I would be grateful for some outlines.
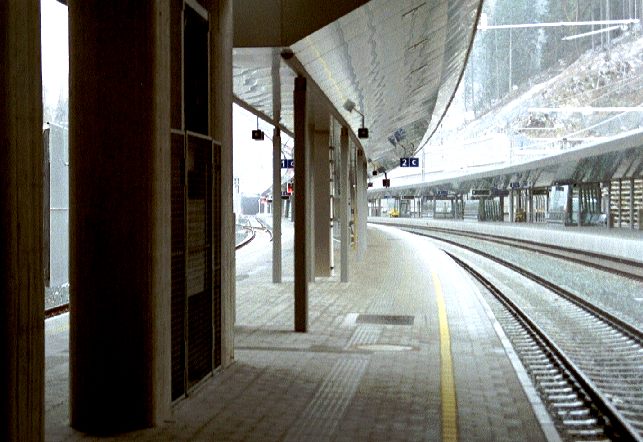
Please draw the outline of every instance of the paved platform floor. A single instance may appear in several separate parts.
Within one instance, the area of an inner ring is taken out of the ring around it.
[[[339,275],[320,279],[310,285],[309,333],[293,333],[293,300],[291,230],[284,224],[284,281],[280,284],[271,284],[270,243],[266,240],[238,253],[237,313],[235,364],[201,385],[189,398],[176,404],[172,420],[156,428],[127,434],[113,439],[158,440],[284,441],[334,440],[339,441],[459,440],[464,441],[528,441],[557,440],[557,435],[507,343],[474,285],[445,255],[424,239],[383,226],[368,226],[368,250],[362,262],[350,257],[350,283],[339,283]],[[66,382],[65,316],[47,323],[47,440],[93,440],[68,428],[64,390]],[[442,305],[446,314],[446,324],[438,316]]]

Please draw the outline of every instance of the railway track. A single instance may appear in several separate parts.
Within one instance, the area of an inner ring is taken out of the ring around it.
[[[254,218],[260,226],[258,227],[254,226],[249,222],[248,226],[245,226],[245,228],[251,231],[251,235],[243,241],[235,246],[235,249],[239,249],[251,242],[256,236],[256,230],[266,231],[270,236],[272,241],[272,232],[268,225],[259,218],[255,217]],[[45,319],[63,314],[69,312],[69,303],[65,303],[57,306],[45,309]]]
[[[434,232],[475,239],[508,246],[565,260],[607,272],[639,282],[643,282],[643,264],[637,261],[574,249],[572,248],[549,244],[543,244],[533,241],[519,239],[502,236],[437,227],[412,226],[400,223],[385,223],[384,225],[394,226],[413,233],[418,232]]]
[[[530,313],[505,294],[479,272],[450,252],[451,257],[485,287],[504,308],[496,312],[497,318],[512,341],[523,363],[530,374],[566,440],[643,440],[643,337],[641,331],[577,296],[523,269],[475,249],[465,246],[464,248],[504,266],[545,288],[552,298],[543,303],[551,308],[536,308]],[[463,246],[452,241],[444,241],[458,247]],[[544,322],[548,327],[536,325]]]
[[[269,227],[264,221],[257,217],[253,217],[255,221],[259,224],[259,227],[252,225],[252,221],[249,219],[247,225],[243,227],[251,232],[251,233],[247,238],[240,243],[235,246],[236,251],[237,250],[243,247],[248,244],[255,239],[257,230],[266,231],[270,236],[271,241],[272,239],[272,231]]]

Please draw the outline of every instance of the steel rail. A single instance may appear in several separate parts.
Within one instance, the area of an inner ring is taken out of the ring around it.
[[[543,278],[516,265],[481,250],[450,240],[423,233],[407,230],[408,233],[424,236],[456,246],[464,249],[484,257],[510,269],[535,282],[538,284],[547,288],[554,293],[571,302],[631,339],[639,345],[643,346],[643,332],[633,325],[582,298],[579,296]]]
[[[500,302],[534,339],[534,342],[538,344],[545,353],[552,355],[551,361],[560,363],[591,400],[599,415],[594,417],[602,418],[606,434],[616,440],[629,440],[639,442],[643,441],[637,430],[633,427],[600,391],[593,381],[586,376],[580,369],[535,322],[529,315],[488,280],[473,268],[452,254],[445,251],[453,260],[477,280]]]
[[[510,238],[504,236],[475,232],[458,230],[438,227],[420,226],[414,226],[406,224],[396,223],[384,223],[381,225],[388,225],[398,227],[410,232],[413,229],[440,232],[454,235],[479,239],[499,244],[511,246],[576,263],[621,276],[639,282],[643,282],[643,276],[632,272],[592,261],[587,259],[588,257],[603,261],[606,263],[613,263],[636,268],[643,269],[643,264],[637,261],[561,246],[553,244],[545,244],[529,240]],[[578,256],[570,256],[563,253],[573,254]]]

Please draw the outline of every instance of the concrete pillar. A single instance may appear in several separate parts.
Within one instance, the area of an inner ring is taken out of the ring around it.
[[[509,199],[509,223],[513,223],[515,218],[513,217],[515,216],[514,211],[514,190],[512,189],[510,190]]]
[[[578,207],[577,222],[577,226],[582,226],[582,219],[583,199],[583,189],[582,184],[578,184]]]
[[[282,264],[281,210],[282,205],[281,194],[281,136],[279,127],[278,126],[273,129],[273,194],[272,239],[272,258],[273,262],[272,273],[273,283],[280,283],[282,280]],[[274,121],[280,121],[281,117],[281,79],[280,72],[281,60],[280,51],[274,49],[273,54],[271,71],[272,83],[273,113]]]
[[[367,217],[368,211],[367,188],[367,167],[365,158],[363,152],[359,149],[356,164],[356,199],[355,210],[357,215],[355,228],[357,233],[357,257],[361,260],[365,255],[367,247]]]
[[[281,283],[282,279],[282,259],[281,255],[282,251],[281,232],[281,205],[281,140],[280,129],[275,127],[273,133],[273,186],[272,221],[272,277],[273,283]]]
[[[307,141],[307,118],[306,95],[307,91],[306,78],[296,76],[294,94],[294,115],[295,137],[294,153],[295,167],[294,197],[297,201],[294,205],[294,220],[295,226],[294,249],[294,308],[295,332],[306,332],[308,327],[308,300],[309,264],[307,208],[307,151],[306,147]]]
[[[530,190],[526,190],[528,197],[528,202],[529,222],[533,222],[535,221],[534,216],[534,212],[533,189],[528,189]]]
[[[566,213],[567,217],[565,221],[565,225],[566,224],[572,225],[573,215],[573,185],[568,185],[567,187],[568,189],[566,201]]]
[[[314,190],[315,212],[314,217],[315,229],[315,251],[314,255],[315,273],[316,276],[330,276],[331,272],[331,256],[333,252],[330,231],[331,207],[330,202],[331,198],[330,191],[330,141],[329,132],[326,127],[326,130],[315,130],[313,138],[313,147],[312,156],[314,172]]]
[[[132,3],[88,0],[70,2],[70,273],[70,379],[71,425],[79,430],[91,433],[122,432],[155,425],[170,414],[170,207],[170,82],[169,1]]]
[[[316,204],[315,197],[315,190],[316,186],[314,165],[312,156],[315,130],[314,124],[307,124],[307,128],[308,132],[306,136],[306,183],[308,184],[306,192],[307,209],[306,220],[308,224],[307,228],[308,264],[308,278],[309,282],[315,282],[315,256],[316,246],[315,241],[316,235],[315,208]],[[307,116],[312,115],[312,110],[310,106],[307,112]],[[312,119],[307,117],[307,122]],[[309,106],[311,100],[308,100]]]
[[[502,222],[504,222],[504,196],[500,196],[499,199],[499,220]]]
[[[340,189],[341,193],[340,212],[340,225],[341,231],[340,235],[341,241],[341,282],[348,282],[348,253],[350,245],[349,214],[350,183],[349,178],[349,146],[348,129],[342,126],[340,138]]]
[[[545,202],[545,215],[547,218],[549,210],[550,206],[550,197],[551,189],[548,189],[547,192]]]
[[[2,62],[0,69],[0,210],[2,226],[0,234],[0,441],[38,441],[44,439],[44,279],[42,258],[43,218],[43,171],[42,116],[40,28],[40,0],[10,0],[0,2],[0,58]]]
[[[236,227],[233,197],[234,193],[233,178],[233,149],[232,92],[233,88],[232,65],[233,33],[233,0],[208,0],[204,2],[210,12],[210,49],[212,54],[210,66],[211,74],[211,124],[213,138],[221,142],[221,176],[220,189],[213,195],[220,197],[221,273],[221,303],[222,307],[221,359],[223,367],[230,365],[234,359],[234,328],[236,313],[236,254],[235,247]]]

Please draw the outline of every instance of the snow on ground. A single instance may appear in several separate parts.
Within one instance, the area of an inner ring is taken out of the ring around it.
[[[527,161],[558,153],[562,150],[580,146],[596,140],[643,127],[643,112],[548,111],[534,112],[534,108],[615,107],[643,107],[643,40],[640,29],[613,40],[610,49],[603,48],[587,51],[565,69],[549,72],[550,78],[530,87],[519,87],[515,97],[471,122],[463,123],[463,111],[454,105],[442,124],[452,130],[438,131],[424,151],[416,153],[422,160],[423,172],[399,168],[389,173],[389,177],[397,178],[395,185],[438,179],[456,170],[477,171],[481,168],[500,167]],[[546,79],[548,73],[541,73]]]

